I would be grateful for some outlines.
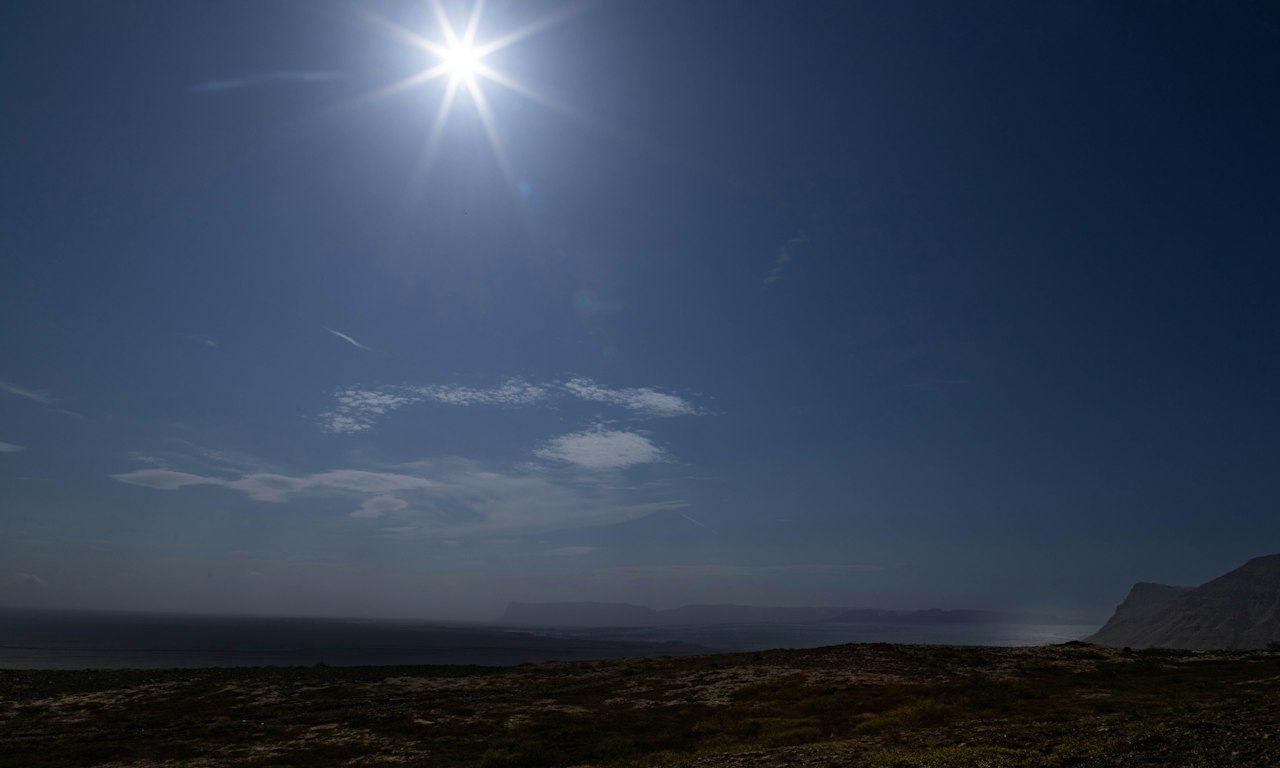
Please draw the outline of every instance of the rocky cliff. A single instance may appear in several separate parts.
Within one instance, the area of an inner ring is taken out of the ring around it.
[[[1232,648],[1241,649],[1261,648],[1272,642],[1280,641],[1280,558],[1280,554],[1252,559],[1239,568],[1198,587],[1179,587],[1142,582],[1135,585],[1113,616],[1089,641],[1105,645],[1139,648],[1160,647],[1200,650]]]

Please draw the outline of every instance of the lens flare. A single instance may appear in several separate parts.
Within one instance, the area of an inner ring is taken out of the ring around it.
[[[519,181],[507,157],[490,100],[485,94],[486,86],[493,85],[517,94],[576,120],[593,122],[576,109],[536,91],[490,65],[487,57],[564,21],[590,5],[589,0],[573,1],[557,11],[507,33],[480,41],[479,35],[485,0],[476,0],[470,7],[464,24],[456,27],[439,0],[430,0],[434,18],[433,30],[415,31],[368,12],[361,12],[365,18],[390,32],[401,41],[428,55],[428,66],[405,78],[364,96],[359,101],[380,99],[422,87],[439,80],[445,83],[430,129],[411,174],[408,194],[420,185],[432,165],[454,106],[463,99],[470,102],[497,161],[514,195],[518,194]]]

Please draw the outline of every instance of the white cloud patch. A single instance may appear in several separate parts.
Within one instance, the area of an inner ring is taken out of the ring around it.
[[[343,434],[352,434],[364,431],[373,427],[379,417],[391,411],[416,402],[415,398],[403,394],[369,389],[348,388],[339,391],[336,395],[337,405],[334,410],[320,415],[321,425],[326,431]]]
[[[358,510],[351,513],[351,517],[371,519],[398,512],[409,507],[408,502],[394,496],[380,495],[368,499],[363,502]]]
[[[111,476],[121,482],[170,492],[193,486],[212,486],[243,493],[256,502],[285,503],[318,496],[333,496],[352,499],[351,517],[382,520],[381,534],[446,538],[545,531],[616,523],[683,507],[683,501],[668,499],[657,500],[607,488],[587,488],[557,480],[549,473],[498,472],[467,460],[452,459],[398,466],[393,473],[343,469],[298,476],[270,473],[250,473],[235,477],[220,477],[151,468]]]
[[[597,428],[556,437],[534,452],[541,458],[570,463],[588,469],[618,469],[634,465],[662,461],[665,457],[663,451],[642,435],[632,432],[609,430]]]
[[[190,485],[197,485],[208,484],[219,485],[228,482],[215,478],[208,478],[203,476],[166,469],[147,469],[124,473],[110,475],[114,479],[130,484],[165,490],[173,490]]]
[[[665,417],[685,415],[694,415],[699,412],[692,404],[677,396],[650,388],[633,388],[613,389],[598,384],[588,378],[575,378],[563,383],[563,388],[575,396],[585,400],[620,405],[640,415],[655,417]]]
[[[547,397],[547,388],[512,378],[498,387],[480,388],[446,385],[402,386],[379,388],[348,387],[340,390],[334,395],[337,403],[333,410],[320,415],[320,426],[326,431],[341,434],[354,434],[371,429],[380,417],[392,411],[411,405],[429,402],[458,406],[486,405],[495,406],[517,406],[533,404]]]
[[[17,453],[25,451],[25,447],[16,444],[4,442],[0,442],[0,453]]]
[[[771,285],[781,280],[783,271],[787,264],[792,260],[794,253],[804,246],[809,242],[807,234],[802,231],[782,245],[773,267],[764,280],[765,285]]]
[[[500,386],[488,389],[441,385],[430,385],[405,388],[409,392],[415,394],[423,400],[458,406],[485,405],[520,406],[539,402],[547,397],[547,388],[517,379],[512,379]]]
[[[524,407],[551,401],[555,398],[569,396],[579,399],[623,407],[634,416],[647,418],[695,415],[702,413],[695,405],[677,395],[647,387],[631,388],[609,388],[582,376],[565,381],[540,384],[514,377],[495,387],[473,387],[454,385],[403,385],[383,387],[346,387],[335,392],[335,406],[318,417],[322,430],[339,434],[355,434],[372,429],[380,418],[393,411],[412,405],[431,403],[460,407],[483,406]]]

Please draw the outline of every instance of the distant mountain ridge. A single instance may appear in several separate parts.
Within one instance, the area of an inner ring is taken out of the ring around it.
[[[1037,624],[1066,624],[1073,623],[1052,615],[1045,614],[964,609],[948,610],[934,608],[930,609],[903,612],[872,609],[853,609],[845,611],[833,620],[854,623],[882,623],[924,625],[959,624],[1012,624],[1016,623]]]
[[[725,604],[684,606],[672,609],[656,609],[625,603],[575,602],[536,603],[511,602],[498,622],[506,624],[590,627],[615,626],[654,626],[700,624],[768,623],[799,623],[830,620],[842,613],[842,608],[808,608],[760,607]]]
[[[1197,587],[1182,587],[1143,582],[1136,583],[1110,620],[1088,640],[1097,644],[1138,648],[1161,647],[1194,650],[1227,649],[1258,649],[1280,640],[1280,554],[1251,559],[1241,567]]]
[[[633,604],[593,602],[563,602],[541,603],[511,602],[498,623],[528,626],[592,627],[700,625],[729,624],[834,622],[919,625],[981,623],[989,624],[1012,623],[1057,624],[1071,623],[1054,616],[974,610],[948,610],[892,611],[868,608],[747,606],[730,604],[692,605],[671,609],[654,609]]]

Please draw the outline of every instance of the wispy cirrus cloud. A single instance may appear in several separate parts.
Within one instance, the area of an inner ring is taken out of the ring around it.
[[[56,401],[52,394],[46,390],[24,387],[5,381],[0,381],[0,393],[27,399],[46,405],[54,405]]]
[[[596,551],[597,547],[585,546],[565,546],[556,548],[545,550],[540,553],[544,556],[556,557],[573,556],[581,556]]]
[[[5,442],[0,442],[0,453],[18,453],[26,450],[24,446]]]
[[[113,475],[117,481],[158,490],[174,491],[201,486],[210,486],[244,494],[255,502],[286,504],[321,496],[351,499],[350,518],[382,521],[377,532],[387,535],[453,538],[469,536],[535,532],[615,523],[685,506],[682,500],[654,499],[605,487],[585,488],[578,484],[558,481],[554,474],[498,470],[469,460],[451,459],[399,465],[388,471],[341,469],[304,475],[249,473],[237,476],[213,476],[151,468]]]
[[[147,468],[169,470],[201,476],[247,475],[269,475],[279,473],[279,467],[260,456],[226,448],[214,448],[180,437],[170,437],[160,442],[148,445],[145,450],[124,451],[120,457]]]
[[[594,429],[563,435],[552,439],[535,451],[535,455],[543,458],[567,463],[591,470],[619,469],[634,465],[662,461],[665,457],[663,451],[643,435],[633,432],[610,430],[598,426]]]
[[[785,242],[781,247],[772,269],[764,279],[764,284],[770,285],[780,281],[785,267],[792,260],[794,253],[809,242],[807,233],[802,230],[794,237]]]
[[[0,394],[23,398],[52,408],[58,412],[79,419],[86,419],[83,415],[65,408],[59,407],[57,398],[48,390],[21,386],[7,381],[0,380]]]
[[[157,468],[110,475],[113,479],[130,484],[163,490],[176,490],[187,486],[210,485],[243,492],[255,501],[282,503],[307,492],[344,492],[376,496],[407,490],[431,488],[433,481],[411,475],[344,469],[299,476],[268,473],[251,473],[232,479]]]
[[[198,473],[223,473],[227,472],[248,473],[272,473],[277,468],[260,456],[229,448],[214,448],[183,438],[172,438],[167,441],[173,447],[160,451],[129,455],[135,460],[146,464],[168,468],[181,468]]]
[[[219,345],[217,341],[207,334],[182,333],[177,336],[188,342],[209,348],[216,349]]]
[[[416,404],[431,403],[463,407],[476,406],[528,406],[566,397],[618,406],[626,409],[632,417],[651,418],[702,414],[698,408],[680,396],[648,387],[630,388],[610,388],[583,377],[576,377],[564,381],[539,384],[515,377],[495,387],[474,387],[455,385],[401,385],[381,387],[348,387],[340,389],[333,395],[336,402],[333,409],[320,415],[319,422],[323,430],[340,434],[354,434],[372,429],[381,417],[392,411]]]
[[[340,73],[329,71],[275,71],[230,78],[211,80],[192,86],[192,93],[213,94],[247,88],[286,83],[320,83],[333,81],[343,78]]]
[[[164,457],[146,453],[138,452],[130,452],[126,454],[128,458],[139,463],[157,467],[169,467],[172,463],[170,459]]]
[[[48,582],[36,574],[19,572],[13,575],[13,581],[23,586],[39,588],[43,589],[49,586]]]

